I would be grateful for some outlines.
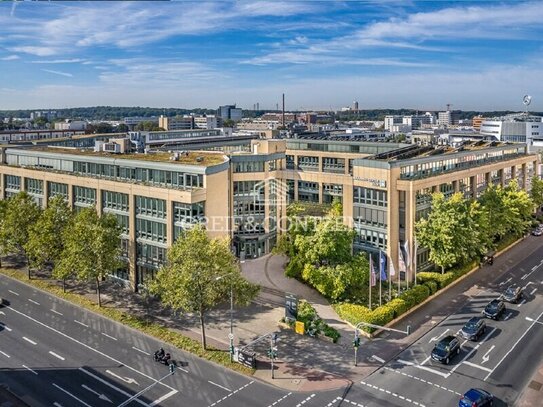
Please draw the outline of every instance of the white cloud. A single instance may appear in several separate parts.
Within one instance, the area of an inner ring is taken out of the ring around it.
[[[73,77],[73,74],[60,71],[45,69],[41,69],[42,71],[50,73],[57,75],[68,77]]]
[[[21,58],[17,55],[11,55],[4,57],[0,58],[0,60],[4,61],[8,61],[17,60]]]
[[[53,48],[49,47],[33,46],[19,46],[17,47],[13,47],[9,48],[11,51],[16,52],[20,52],[34,55],[39,56],[49,56],[53,55],[57,53],[57,50]]]
[[[31,63],[38,64],[64,64],[77,63],[81,63],[85,64],[86,61],[83,59],[73,58],[75,59],[67,59],[47,60],[37,60],[31,61]]]

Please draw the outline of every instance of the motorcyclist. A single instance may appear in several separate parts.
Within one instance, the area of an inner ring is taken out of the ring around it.
[[[168,364],[170,359],[171,359],[171,357],[170,353],[166,353],[161,359],[161,361],[165,363],[166,365]]]
[[[162,361],[165,356],[165,352],[163,348],[162,347],[157,351],[155,353],[155,360],[160,361]]]

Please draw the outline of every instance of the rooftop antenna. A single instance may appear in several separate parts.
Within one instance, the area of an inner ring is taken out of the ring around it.
[[[528,106],[530,105],[532,97],[529,95],[524,95],[523,99],[523,103],[525,106],[525,113],[527,117],[528,115]]]
[[[450,106],[451,108],[452,104],[448,104],[446,105],[447,107],[447,111],[450,111]]]

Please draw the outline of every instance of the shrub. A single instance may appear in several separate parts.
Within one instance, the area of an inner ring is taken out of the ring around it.
[[[291,259],[286,267],[285,272],[286,276],[291,278],[300,279],[302,274],[303,267],[303,263],[301,259],[300,258],[296,256]]]
[[[409,309],[406,303],[403,299],[399,298],[397,298],[392,300],[383,306],[392,309],[392,310],[394,314],[394,318],[396,318],[404,313]]]
[[[433,295],[438,290],[438,286],[437,282],[432,280],[429,280],[423,283],[423,284],[427,286],[431,295]]]
[[[333,306],[335,310],[342,319],[345,320],[354,325],[361,321],[365,321],[367,317],[371,312],[367,307],[360,305],[348,303],[340,303]]]
[[[385,305],[378,307],[370,313],[364,321],[376,325],[383,326],[394,319],[394,313],[393,309]],[[376,330],[374,328],[362,327],[365,331],[370,333]]]
[[[331,338],[333,341],[333,343],[337,343],[338,340],[341,336],[337,330],[333,328],[326,324],[325,323],[323,330],[324,335]]]
[[[417,285],[401,294],[399,298],[404,300],[407,305],[409,309],[419,304],[430,296],[430,292],[429,288],[425,285]]]
[[[419,283],[424,283],[428,281],[435,281],[437,284],[439,289],[443,288],[455,280],[456,277],[454,272],[450,271],[443,274],[435,272],[423,272],[417,273],[417,279]]]
[[[315,309],[313,308],[311,304],[304,300],[303,300],[299,302],[297,320],[303,322],[308,327],[309,323],[318,318],[318,316]]]

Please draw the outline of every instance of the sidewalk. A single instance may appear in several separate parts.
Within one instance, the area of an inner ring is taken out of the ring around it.
[[[542,405],[543,393],[543,362],[535,372],[527,386],[522,393],[514,406],[518,407],[536,407]]]

